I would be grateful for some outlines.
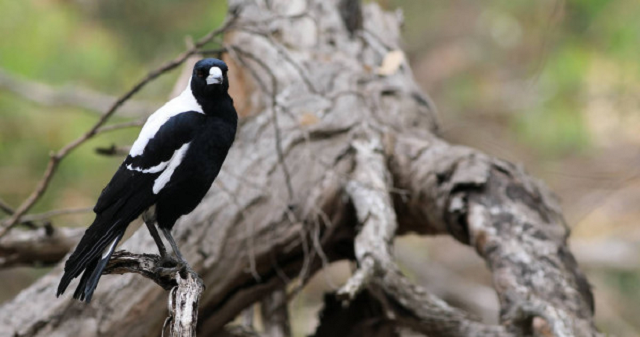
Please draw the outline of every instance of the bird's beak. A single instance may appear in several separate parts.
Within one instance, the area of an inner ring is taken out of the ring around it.
[[[221,69],[217,67],[213,67],[211,68],[210,69],[210,73],[206,80],[207,85],[216,84],[217,84],[221,83],[223,78]]]

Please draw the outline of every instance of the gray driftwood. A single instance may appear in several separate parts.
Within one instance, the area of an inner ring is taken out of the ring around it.
[[[206,286],[199,303],[197,332],[204,336],[217,334],[234,336],[260,335],[243,327],[223,328],[246,308],[263,300],[262,309],[275,319],[266,325],[287,335],[286,313],[272,310],[288,283],[300,286],[324,264],[343,259],[358,261],[358,269],[336,295],[345,304],[361,294],[378,305],[379,319],[392,336],[412,333],[433,336],[598,336],[593,321],[593,300],[590,288],[567,245],[568,231],[556,199],[545,186],[525,173],[521,167],[491,157],[470,148],[452,145],[438,138],[435,108],[414,82],[410,68],[400,50],[400,14],[383,12],[376,4],[353,6],[337,0],[234,0],[229,8],[239,16],[225,38],[225,60],[229,63],[233,95],[242,118],[237,139],[220,176],[203,203],[191,214],[182,218],[174,232],[183,253]],[[0,308],[0,336],[159,336],[166,316],[167,291],[145,278],[131,274],[103,277],[90,305],[54,296],[62,267],[58,267]],[[501,306],[500,325],[483,324],[410,282],[393,262],[393,237],[411,232],[427,235],[448,234],[471,247],[488,263]],[[140,230],[122,247],[127,250],[155,252],[153,241],[145,230]]]
[[[58,263],[77,244],[85,230],[81,228],[56,228],[49,225],[25,231],[12,231],[3,239],[0,245],[0,269],[16,266],[47,265]]]

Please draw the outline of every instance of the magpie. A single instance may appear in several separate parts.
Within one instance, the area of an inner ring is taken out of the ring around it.
[[[87,229],[75,250],[66,262],[64,272],[57,291],[57,296],[62,295],[72,280],[83,273],[73,297],[79,300],[89,302],[105,267],[129,224],[141,215],[157,246],[163,260],[171,260],[183,266],[187,265],[170,232],[178,218],[193,211],[204,197],[218,174],[235,137],[238,119],[232,99],[228,93],[229,84],[227,75],[228,67],[223,61],[211,57],[198,61],[194,66],[189,85],[181,94],[164,105],[149,117],[126,158],[101,194],[93,210],[97,217]],[[174,260],[169,256],[156,228],[156,224],[165,236],[178,260]]]

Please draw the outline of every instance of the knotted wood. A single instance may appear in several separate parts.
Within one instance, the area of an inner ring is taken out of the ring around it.
[[[437,137],[436,110],[426,95],[416,85],[400,47],[400,15],[383,11],[375,4],[349,6],[337,0],[279,0],[263,1],[233,0],[229,10],[238,16],[224,40],[225,58],[230,67],[231,94],[242,117],[237,138],[220,175],[202,204],[191,214],[182,218],[173,231],[182,252],[207,287],[200,300],[197,332],[201,335],[217,334],[244,309],[294,281],[299,286],[327,262],[345,259],[357,261],[359,268],[339,294],[346,302],[364,290],[382,305],[385,325],[393,331],[408,329],[431,336],[517,336],[521,335],[598,336],[593,323],[593,299],[588,285],[567,245],[568,230],[556,200],[548,189],[517,166],[483,154],[473,149],[449,144]],[[61,271],[60,266],[0,308],[0,336],[59,336],[78,335],[159,336],[166,315],[166,291],[146,279],[133,274],[103,277],[90,305],[54,296]],[[410,231],[424,235],[449,234],[477,251],[492,272],[501,307],[500,326],[485,325],[411,283],[396,266],[392,254],[393,237]],[[135,251],[155,252],[153,239],[141,229],[122,248]],[[347,11],[362,10],[362,16]]]

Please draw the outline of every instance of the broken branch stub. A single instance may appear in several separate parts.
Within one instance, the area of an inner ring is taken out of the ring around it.
[[[204,285],[197,273],[187,266],[181,269],[169,270],[163,264],[163,260],[159,255],[143,254],[134,254],[124,251],[117,251],[113,254],[103,274],[117,274],[134,273],[139,274],[151,280],[169,292],[167,305],[168,315],[163,324],[162,331],[168,331],[170,337],[190,337],[196,335],[197,317],[200,298],[204,289]]]
[[[195,337],[197,323],[199,303],[201,295],[204,289],[204,285],[201,279],[195,272],[189,268],[185,271],[176,273],[175,277],[177,284],[170,292],[168,305],[169,317],[167,318],[171,337]]]

